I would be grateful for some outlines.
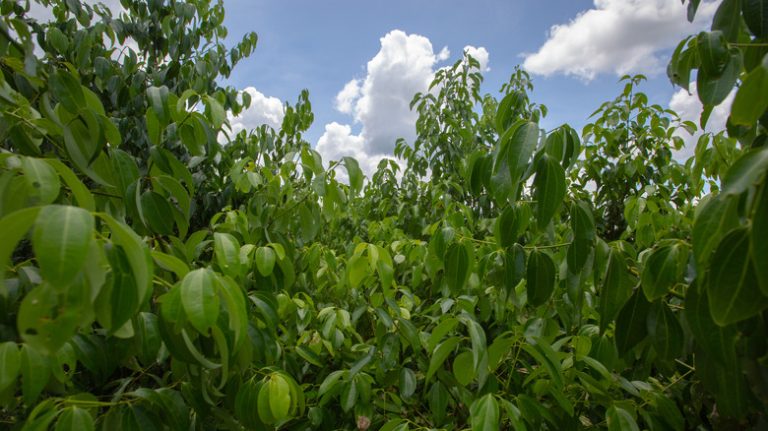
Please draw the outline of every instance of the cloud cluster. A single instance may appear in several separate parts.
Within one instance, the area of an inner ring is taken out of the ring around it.
[[[731,92],[722,103],[714,108],[708,120],[705,131],[700,130],[692,136],[686,130],[677,130],[676,135],[681,137],[686,143],[685,147],[679,151],[675,152],[675,157],[679,160],[683,161],[694,155],[696,144],[698,139],[703,133],[708,132],[716,133],[725,129],[726,123],[735,94],[735,88]],[[671,98],[669,104],[670,109],[676,111],[682,120],[686,120],[694,122],[698,127],[700,117],[703,107],[696,93],[696,82],[690,82],[690,94],[684,89],[679,89]]]
[[[379,52],[368,62],[365,77],[349,81],[336,96],[335,106],[338,111],[351,116],[360,129],[358,134],[353,133],[351,126],[334,122],[326,125],[324,133],[318,141],[317,150],[326,161],[338,159],[345,156],[355,157],[366,174],[370,175],[383,157],[391,156],[397,139],[403,138],[411,142],[415,137],[415,124],[418,114],[410,110],[409,104],[416,93],[427,91],[436,70],[437,64],[448,59],[451,54],[446,46],[436,53],[429,39],[418,34],[407,34],[400,30],[393,30],[380,39],[381,45]],[[488,71],[489,53],[484,47],[467,46],[463,49],[477,59],[484,71]]]
[[[232,131],[232,135],[236,134],[243,130],[251,130],[257,127],[265,124],[270,126],[275,129],[279,129],[282,123],[284,112],[283,102],[279,99],[275,97],[265,95],[253,87],[248,87],[243,90],[244,93],[248,93],[251,98],[250,106],[244,110],[236,117],[229,114],[229,121]]]
[[[535,53],[525,54],[524,68],[530,72],[546,76],[558,73],[576,76],[590,81],[599,73],[614,73],[619,75],[634,73],[656,74],[663,70],[664,62],[659,53],[673,48],[682,38],[703,28],[705,23],[710,22],[719,2],[705,1],[700,4],[694,23],[688,23],[685,18],[687,5],[675,0],[594,0],[594,7],[580,13],[568,23],[554,26],[550,29],[547,41]]]

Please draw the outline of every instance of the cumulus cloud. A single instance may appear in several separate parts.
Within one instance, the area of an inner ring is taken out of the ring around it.
[[[677,130],[676,135],[681,137],[685,142],[685,146],[682,150],[675,152],[675,157],[679,160],[685,160],[694,154],[695,149],[698,138],[705,132],[717,133],[725,129],[726,123],[735,94],[735,89],[731,92],[722,103],[714,108],[708,120],[705,131],[700,130],[693,135],[684,130]],[[696,83],[692,82],[690,85],[691,94],[684,89],[679,89],[672,97],[669,103],[669,107],[680,115],[681,120],[686,120],[691,121],[698,125],[700,117],[703,107],[696,93]]]
[[[251,130],[265,124],[277,129],[280,127],[284,116],[283,102],[276,97],[266,96],[253,87],[247,87],[242,91],[249,94],[251,98],[251,102],[249,107],[241,112],[238,116],[233,116],[229,113],[229,121],[232,131],[232,135],[236,134],[243,130]]]
[[[356,124],[360,124],[360,133],[354,134],[351,126],[334,122],[326,125],[324,133],[318,141],[317,149],[326,161],[339,159],[344,156],[352,156],[358,159],[363,170],[369,175],[373,172],[381,159],[391,155],[398,137],[412,142],[415,137],[415,124],[418,114],[410,110],[409,104],[416,93],[427,91],[435,72],[437,64],[450,58],[450,51],[445,47],[436,53],[429,39],[418,34],[407,34],[400,30],[393,30],[380,39],[381,45],[379,52],[368,62],[365,77],[349,81],[336,96],[335,105],[337,110],[351,116]],[[464,49],[469,50],[487,71],[489,54],[484,47],[468,46]]]
[[[468,54],[475,59],[480,63],[480,71],[485,72],[490,71],[490,68],[488,67],[489,61],[489,53],[486,48],[482,47],[476,47],[469,45],[465,46],[463,51]]]
[[[705,1],[700,4],[694,23],[688,23],[685,17],[687,5],[675,0],[594,0],[594,7],[580,13],[568,23],[553,26],[550,30],[547,41],[534,53],[525,54],[524,68],[530,72],[546,76],[557,73],[577,76],[589,80],[593,79],[597,74],[606,72],[620,75],[634,73],[656,74],[663,70],[665,61],[660,53],[675,47],[680,39],[701,29],[710,21],[717,7],[717,2]]]

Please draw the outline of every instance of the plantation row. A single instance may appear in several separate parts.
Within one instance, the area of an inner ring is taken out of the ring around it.
[[[768,0],[722,0],[710,30],[681,40],[668,65],[669,80],[686,89],[694,76],[704,109],[699,124],[681,121],[673,111],[651,104],[641,90],[642,76],[624,76],[618,97],[599,106],[582,132],[565,125],[549,131],[538,126],[548,109],[528,99],[533,86],[526,72],[516,68],[498,98],[480,93],[479,63],[469,56],[437,72],[429,92],[415,95],[411,107],[419,113],[415,142],[397,141],[394,160],[384,160],[367,180],[354,158],[325,162],[303,137],[314,120],[307,91],[286,107],[282,126],[231,133],[226,119],[251,105],[248,95],[218,84],[257,46],[255,33],[226,49],[223,3],[206,0],[122,0],[122,15],[75,0],[32,0],[51,9],[55,18],[45,24],[29,17],[27,1],[0,0],[0,403],[0,428],[33,430],[342,429],[375,430],[763,429],[768,426],[768,145]],[[694,133],[733,89],[736,93],[725,132],[700,135],[693,158],[678,162],[672,154],[684,146],[678,132]],[[693,20],[699,1],[688,0],[688,19]]]

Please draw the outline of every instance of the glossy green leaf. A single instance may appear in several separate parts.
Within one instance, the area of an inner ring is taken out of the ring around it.
[[[93,216],[87,211],[79,207],[52,205],[41,208],[36,220],[33,235],[33,246],[43,277],[60,288],[64,288],[75,280],[85,263],[93,236],[94,222]]]
[[[652,307],[647,320],[648,332],[651,337],[654,347],[659,357],[665,360],[673,360],[681,356],[684,343],[684,336],[682,327],[674,313],[669,308],[665,303],[657,303]]]
[[[187,274],[182,281],[181,286],[181,300],[185,313],[193,327],[201,333],[206,334],[209,328],[215,324],[219,313],[219,299],[216,294],[215,277],[211,270],[206,268],[201,268],[192,271]]]
[[[25,157],[21,159],[22,165],[22,170],[27,186],[27,201],[35,205],[46,205],[51,203],[58,197],[60,186],[59,177],[55,169],[44,160],[30,157]]]
[[[758,286],[757,276],[754,263],[750,256],[749,237],[749,230],[745,228],[739,228],[732,231],[722,239],[715,252],[710,263],[711,269],[707,290],[712,318],[717,324],[723,326],[735,323],[750,318],[768,307],[768,297],[764,296]]]
[[[470,421],[472,431],[499,431],[499,425],[500,415],[498,402],[493,394],[488,394],[474,401],[470,407]]]
[[[461,340],[459,337],[450,337],[438,345],[431,354],[429,365],[425,380],[428,382],[438,369],[440,369],[447,358],[455,349]]]
[[[0,365],[0,392],[4,391],[9,387],[15,383],[21,369],[21,355],[15,342],[8,341],[0,344]]]
[[[537,250],[533,250],[528,258],[527,271],[527,286],[528,303],[535,307],[541,306],[547,302],[554,292],[555,286],[556,275],[554,262],[549,254],[545,252]]]
[[[265,277],[271,275],[276,261],[276,255],[274,250],[270,247],[263,246],[256,249],[255,254],[255,260],[256,266],[260,274]]]
[[[363,173],[359,166],[358,161],[351,157],[344,157],[343,160],[344,165],[346,168],[349,179],[351,189],[353,194],[357,194],[362,190],[363,184]]]
[[[692,232],[692,247],[695,259],[700,272],[704,271],[708,264],[710,258],[723,236],[738,225],[738,199],[724,195],[720,195],[710,198],[698,205]]]
[[[630,413],[623,408],[612,405],[606,412],[606,419],[609,431],[639,431],[639,428],[635,420]]]
[[[718,31],[702,32],[697,36],[697,46],[701,63],[701,67],[702,71],[711,76],[720,76],[728,62],[729,56],[727,44],[722,32]]]
[[[101,213],[97,215],[109,226],[112,235],[111,238],[114,243],[122,246],[126,254],[132,270],[132,274],[135,278],[139,297],[139,303],[142,303],[150,292],[153,270],[153,263],[149,250],[139,236],[131,229],[123,223],[116,220],[108,214]]]
[[[138,208],[144,220],[148,223],[148,227],[155,233],[165,235],[173,235],[174,221],[172,217],[173,209],[166,198],[159,194],[153,191],[145,191],[141,196]]]
[[[74,196],[79,206],[89,211],[93,211],[96,209],[94,199],[91,193],[72,171],[72,170],[59,160],[53,159],[45,159],[46,163],[53,167],[70,190]]]
[[[751,246],[751,254],[759,285],[764,296],[768,296],[768,239],[768,205],[768,183],[764,182],[761,188],[761,192],[757,195],[750,240]]]
[[[728,60],[725,64],[724,68],[719,72],[715,73],[702,68],[697,75],[697,92],[701,101],[704,105],[718,105],[726,99],[735,85],[742,69],[742,60],[741,53],[737,50],[735,50],[728,55]]]
[[[448,249],[445,256],[445,275],[446,281],[451,292],[457,293],[462,291],[470,275],[472,263],[470,260],[470,255],[465,245],[458,243],[453,243]]]
[[[730,121],[737,125],[751,126],[761,117],[768,107],[768,98],[763,96],[768,93],[768,57],[764,57],[761,65],[753,69],[744,79],[735,96],[731,110]]]
[[[567,256],[569,271],[576,273],[580,271],[586,262],[593,247],[596,233],[594,218],[591,210],[585,202],[581,201],[577,201],[571,205],[570,213],[571,227],[573,231],[573,241],[569,247]]]
[[[598,310],[600,317],[600,329],[602,333],[607,328],[609,323],[614,320],[629,299],[632,295],[632,288],[630,276],[627,272],[627,264],[625,259],[619,251],[611,249],[608,258],[608,262],[600,291]]]
[[[764,0],[741,0],[744,20],[751,33],[756,37],[759,38],[768,36],[768,1]]]
[[[641,276],[641,283],[644,294],[649,301],[652,301],[663,296],[678,283],[683,281],[683,277],[686,269],[688,258],[688,250],[686,246],[681,243],[663,246],[652,251],[645,263]]]
[[[739,194],[743,192],[763,178],[768,170],[768,147],[763,147],[746,152],[730,166],[723,180],[723,192],[730,194]]]
[[[3,268],[0,272],[0,296],[5,296],[6,288],[4,278],[6,266],[10,263],[11,256],[18,243],[27,233],[34,223],[40,211],[40,207],[33,207],[20,210],[12,213],[0,219],[0,264]]]
[[[545,154],[538,160],[536,171],[536,175],[534,179],[534,197],[537,202],[537,211],[536,215],[539,228],[542,229],[549,223],[562,204],[566,190],[565,173],[559,161]]]
[[[21,347],[21,368],[22,390],[24,402],[30,405],[35,403],[48,382],[51,375],[49,362],[47,358],[39,352],[28,345],[24,344]]]
[[[90,431],[94,430],[94,422],[90,413],[85,409],[74,406],[70,406],[62,410],[56,424],[55,431]]]

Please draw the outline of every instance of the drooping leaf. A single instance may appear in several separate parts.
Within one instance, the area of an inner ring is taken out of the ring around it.
[[[554,262],[549,254],[543,251],[537,250],[533,250],[528,258],[527,271],[527,285],[528,303],[535,307],[541,306],[547,302],[554,292],[556,275]]]
[[[78,207],[54,205],[42,207],[35,222],[33,237],[33,246],[43,277],[60,288],[65,288],[77,277],[85,263],[93,234],[94,222],[93,216],[87,211]]]
[[[21,369],[21,355],[15,342],[8,341],[0,344],[0,365],[0,391],[4,391],[9,387],[15,383]]]
[[[215,277],[211,270],[206,268],[202,268],[191,271],[187,274],[182,281],[181,286],[181,300],[185,313],[193,327],[201,333],[206,334],[209,328],[215,324],[219,313],[219,299],[216,294],[215,283]]]
[[[661,359],[666,360],[673,360],[677,358],[681,355],[684,344],[684,336],[682,327],[674,313],[672,313],[667,305],[662,302],[654,305],[651,310],[648,316],[648,332],[652,340],[654,348]]]
[[[602,333],[607,327],[609,323],[615,319],[619,312],[632,294],[632,287],[630,277],[627,271],[627,266],[626,261],[621,252],[611,248],[608,258],[608,262],[600,291],[598,311],[600,316],[600,329]]]
[[[498,402],[493,394],[488,394],[474,401],[470,407],[470,421],[472,431],[499,431],[499,425],[500,415]]]
[[[566,190],[565,173],[561,165],[556,159],[544,154],[538,162],[536,170],[536,176],[534,180],[534,196],[537,202],[537,222],[540,229],[543,229],[550,221],[562,204]]]
[[[649,301],[653,301],[663,296],[679,282],[682,282],[688,259],[688,250],[686,246],[681,243],[663,246],[653,250],[647,259],[641,275],[641,283],[644,294]]]
[[[750,31],[755,37],[760,38],[768,36],[768,1],[764,0],[743,0],[741,1],[744,20],[746,23]]]
[[[635,420],[630,413],[623,408],[612,405],[606,412],[606,419],[609,431],[639,431],[639,428]]]
[[[450,290],[456,293],[461,292],[469,277],[471,268],[470,255],[465,245],[458,243],[454,243],[449,248],[445,256],[445,276]]]
[[[725,326],[750,318],[768,307],[768,297],[764,296],[759,288],[755,267],[750,255],[749,238],[749,228],[739,228],[733,230],[723,238],[712,257],[710,264],[711,270],[707,290],[712,318],[718,325]]]
[[[737,125],[751,126],[761,117],[768,107],[768,98],[763,96],[768,93],[768,57],[764,57],[761,65],[754,68],[743,81],[736,94],[731,109],[730,121]]]

